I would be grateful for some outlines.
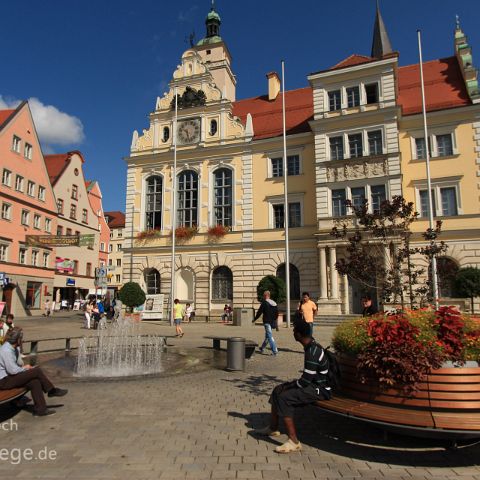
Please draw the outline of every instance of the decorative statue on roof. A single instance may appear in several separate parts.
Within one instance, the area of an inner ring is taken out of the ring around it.
[[[206,104],[206,97],[205,93],[201,90],[197,90],[191,87],[187,86],[182,96],[177,94],[177,103],[178,109],[188,108],[202,106]],[[171,107],[174,111],[175,107],[175,96],[171,102]]]

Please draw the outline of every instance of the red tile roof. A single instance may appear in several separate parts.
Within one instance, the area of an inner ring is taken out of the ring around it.
[[[447,58],[424,62],[423,71],[424,69],[425,94],[427,111],[433,111],[458,107],[472,104],[466,89],[464,80],[456,57],[449,57]],[[398,74],[399,95],[397,104],[401,105],[403,114],[407,115],[420,113],[422,109],[420,77],[419,64],[399,67]]]
[[[0,110],[0,126],[2,126],[6,121],[16,110],[14,109],[10,109],[8,110]]]
[[[78,151],[71,151],[66,153],[60,154],[45,155],[44,158],[51,184],[55,185],[61,175],[68,165],[73,154],[78,154],[80,157],[83,164],[84,160],[82,153]]]
[[[330,68],[330,70],[344,68],[353,66],[378,60],[378,59],[367,56],[357,54],[353,54],[348,57]]]
[[[267,95],[238,101],[233,104],[233,114],[239,117],[244,125],[246,124],[246,118],[248,113],[252,114],[254,134],[254,139],[268,138],[281,136],[283,131],[282,120],[282,94],[280,93],[275,100],[269,101]],[[299,89],[293,90],[286,92],[286,127],[288,136],[289,135],[311,131],[308,123],[313,117],[313,99],[311,86]]]
[[[119,211],[112,211],[110,212],[104,212],[104,216],[109,218],[108,219],[108,225],[111,229],[113,228],[117,228],[124,227],[125,225],[125,215],[123,212]]]

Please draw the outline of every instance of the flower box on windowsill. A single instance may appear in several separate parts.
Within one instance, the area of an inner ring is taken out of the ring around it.
[[[182,227],[177,227],[175,230],[175,236],[176,240],[180,242],[184,242],[189,240],[193,238],[198,232],[198,226],[188,227],[180,226]]]
[[[158,236],[159,235],[159,231],[154,229],[147,229],[143,231],[138,233],[136,238],[139,240],[144,240],[154,238]]]
[[[231,228],[227,226],[220,225],[216,225],[209,228],[207,232],[210,241],[217,241],[223,238],[227,233],[231,231]]]

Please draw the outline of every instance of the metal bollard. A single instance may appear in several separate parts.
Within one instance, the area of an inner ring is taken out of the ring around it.
[[[245,338],[239,337],[232,337],[227,340],[227,370],[232,371],[245,371]]]

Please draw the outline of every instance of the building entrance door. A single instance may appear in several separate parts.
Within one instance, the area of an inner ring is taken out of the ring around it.
[[[2,301],[6,303],[6,307],[4,311],[5,315],[6,315],[12,312],[12,301],[13,291],[15,287],[11,285],[6,285],[3,290]]]
[[[376,289],[367,287],[356,280],[352,279],[349,277],[348,281],[349,287],[349,312],[352,314],[361,314],[363,311],[362,299],[365,295],[369,295],[372,299],[372,303],[378,310],[377,294]]]

